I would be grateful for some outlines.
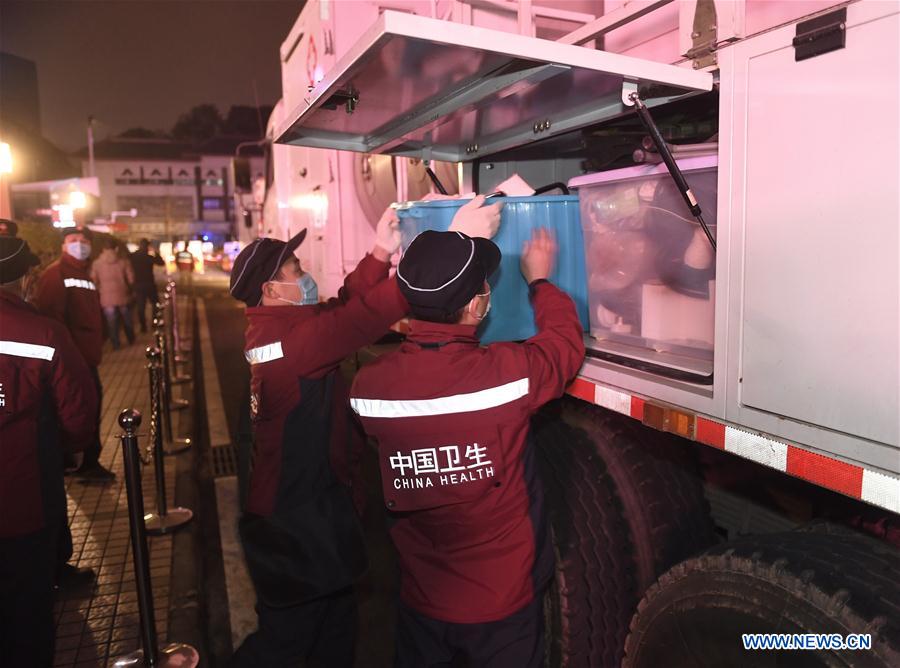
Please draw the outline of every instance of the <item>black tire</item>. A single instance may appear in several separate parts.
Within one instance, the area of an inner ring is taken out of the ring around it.
[[[900,554],[894,547],[865,536],[831,525],[823,527],[747,538],[724,544],[672,568],[652,587],[640,603],[626,645],[625,668],[695,667],[848,666],[863,668],[895,668],[900,665]],[[742,633],[776,633],[873,634],[871,651],[744,651]]]
[[[628,417],[575,400],[567,399],[563,401],[561,418],[580,431],[591,441],[595,454],[604,464],[614,484],[629,530],[635,583],[639,597],[665,571],[676,563],[711,546],[716,541],[709,509],[689,442],[673,435],[655,431]]]
[[[621,509],[613,492],[613,485],[602,463],[592,453],[591,445],[583,433],[556,419],[536,418],[532,427],[539,469],[544,483],[548,516],[551,525],[556,559],[555,578],[545,598],[547,654],[546,665],[556,668],[602,668],[620,666],[627,627],[636,598],[631,576],[630,547]]]

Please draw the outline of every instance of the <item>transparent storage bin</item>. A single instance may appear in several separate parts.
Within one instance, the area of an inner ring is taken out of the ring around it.
[[[561,196],[501,197],[488,200],[502,202],[501,224],[494,241],[502,252],[501,265],[489,281],[492,289],[492,308],[480,332],[482,342],[523,340],[536,334],[534,315],[529,301],[527,287],[519,268],[522,247],[535,228],[544,227],[552,229],[555,233],[559,247],[559,255],[555,270],[550,280],[573,298],[584,329],[588,328],[588,307],[583,239],[580,218],[579,197]],[[402,206],[397,210],[401,221],[402,244],[405,249],[418,234],[425,230],[446,231],[459,208],[469,200],[439,200],[426,202],[414,202]]]
[[[675,376],[685,374],[700,379],[712,377],[714,333],[715,255],[704,233],[683,200],[664,164],[639,166],[577,177],[568,184],[579,191],[587,273],[590,333],[596,342],[590,347],[622,362]],[[717,156],[686,158],[678,162],[703,211],[704,219],[716,237]]]

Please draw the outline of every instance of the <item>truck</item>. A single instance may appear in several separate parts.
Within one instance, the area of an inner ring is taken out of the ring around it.
[[[490,193],[515,173],[533,186],[560,183],[578,191],[583,239],[560,246],[560,264],[584,263],[586,279],[579,289],[588,355],[567,396],[534,420],[533,435],[544,477],[556,559],[556,576],[545,598],[549,666],[900,666],[900,257],[898,200],[900,128],[900,4],[891,1],[775,0],[364,0],[308,0],[280,49],[283,95],[268,123],[271,151],[262,233],[286,239],[306,226],[311,233],[299,252],[302,265],[330,295],[372,244],[378,215],[392,202],[416,201],[432,191]],[[769,653],[753,645],[765,633],[777,635]]]

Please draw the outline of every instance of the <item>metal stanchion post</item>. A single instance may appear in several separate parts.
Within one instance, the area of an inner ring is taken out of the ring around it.
[[[191,441],[189,437],[175,438],[172,416],[172,408],[183,408],[187,406],[187,402],[177,402],[173,399],[168,374],[164,364],[159,364],[160,374],[161,408],[162,422],[165,430],[166,454],[174,454],[180,452],[190,447]],[[165,345],[164,322],[160,317],[153,321],[157,349],[162,351],[161,358],[165,361]]]
[[[162,406],[160,350],[149,346],[146,350],[150,385],[151,413],[150,436],[154,450],[157,512],[145,513],[144,518],[146,530],[153,534],[163,534],[168,533],[190,521],[193,515],[191,510],[182,507],[168,508],[165,483],[163,436],[161,423],[162,415]]]
[[[196,649],[187,644],[175,643],[159,648],[154,613],[146,533],[143,518],[143,499],[140,474],[140,464],[136,431],[141,423],[141,415],[138,411],[125,409],[120,414],[118,420],[124,432],[121,437],[124,461],[132,550],[140,619],[142,649],[114,660],[114,668],[128,668],[142,666],[157,668],[195,668],[199,663],[199,655]]]
[[[175,314],[177,313],[176,294],[171,284],[166,289],[166,294],[165,305],[171,309],[171,317],[167,322],[164,316],[162,321],[172,326],[167,329],[164,327],[166,342],[163,352],[166,371],[169,376],[171,384],[175,385],[190,382],[193,378],[188,374],[180,374],[177,368],[178,356],[177,337],[176,339],[177,324],[175,324]]]

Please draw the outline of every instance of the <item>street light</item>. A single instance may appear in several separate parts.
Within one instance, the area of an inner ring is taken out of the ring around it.
[[[110,217],[111,223],[115,223],[116,217],[122,217],[127,216],[132,218],[136,217],[138,212],[136,208],[131,208],[130,210],[122,211],[115,211],[111,212]]]
[[[72,191],[69,196],[69,206],[73,209],[84,209],[87,205],[87,201],[86,196],[83,192],[79,191]]]
[[[10,144],[4,142],[0,142],[0,174],[8,174],[12,172],[13,166]]]

